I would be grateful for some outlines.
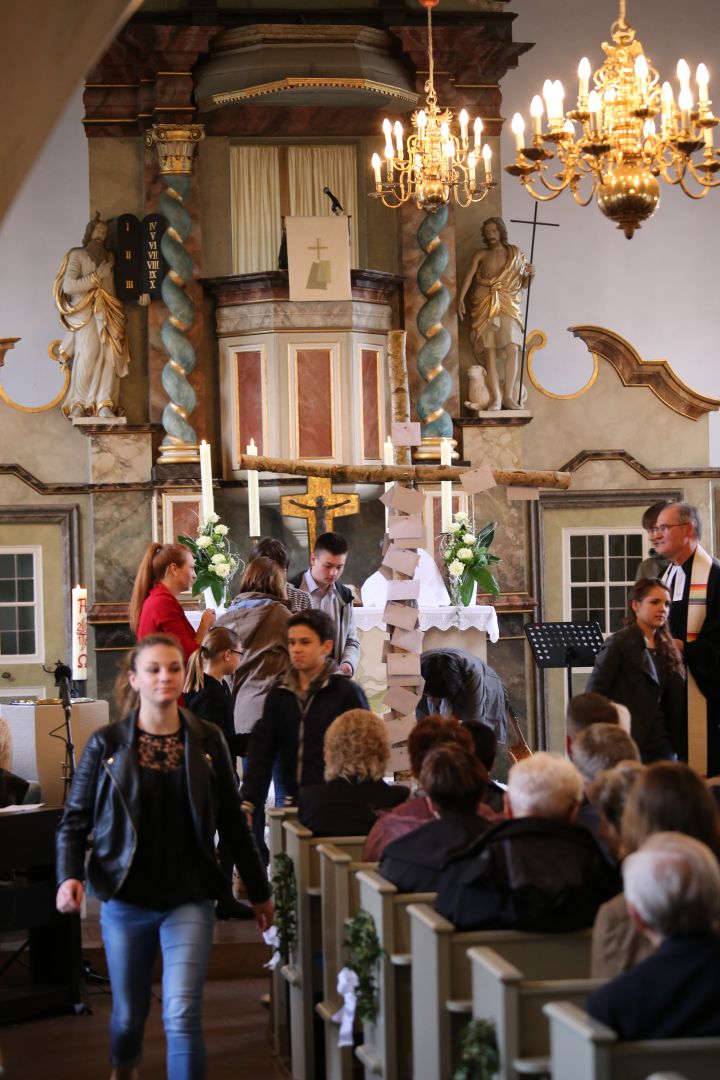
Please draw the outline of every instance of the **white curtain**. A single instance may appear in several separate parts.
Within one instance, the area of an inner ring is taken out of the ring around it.
[[[351,265],[356,267],[358,262],[357,185],[355,146],[342,145],[288,146],[288,165],[290,200],[290,214],[300,216],[324,216],[332,213],[330,201],[322,189],[328,186],[342,204],[345,215],[351,215]]]
[[[276,269],[282,229],[281,218],[278,150],[275,146],[230,146],[231,188],[231,215],[233,274],[242,274]]]

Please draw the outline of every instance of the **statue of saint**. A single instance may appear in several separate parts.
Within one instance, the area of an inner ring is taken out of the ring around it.
[[[69,417],[94,416],[107,419],[118,415],[119,380],[127,374],[130,358],[126,336],[126,316],[121,302],[116,298],[113,277],[114,256],[106,246],[108,226],[97,213],[86,229],[82,246],[70,250],[64,257],[53,286],[53,296],[63,327],[68,331],[61,343],[59,351],[62,361],[72,364],[69,392],[62,406],[64,414]]]
[[[470,339],[475,357],[486,368],[490,410],[523,408],[520,402],[519,356],[523,337],[523,327],[520,311],[521,294],[534,274],[534,268],[516,246],[507,243],[507,230],[501,217],[491,217],[484,222],[481,230],[486,247],[475,253],[458,296],[458,312],[461,319],[465,316],[465,297],[469,289]],[[498,359],[504,360],[504,376],[501,382],[498,369]]]

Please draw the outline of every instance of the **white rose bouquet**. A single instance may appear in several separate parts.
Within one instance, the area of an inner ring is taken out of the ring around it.
[[[451,592],[455,603],[465,606],[469,605],[475,585],[494,596],[499,596],[500,592],[499,585],[490,569],[491,565],[500,561],[499,557],[488,552],[494,538],[495,523],[488,524],[476,534],[474,526],[466,512],[456,513],[447,533],[442,536],[439,547],[441,555],[446,565],[450,581]]]
[[[205,520],[196,539],[182,535],[178,536],[178,541],[193,553],[196,578],[192,590],[193,597],[208,588],[212,591],[215,602],[219,605],[224,603],[230,582],[238,570],[245,565],[232,549],[228,536],[229,528],[220,522],[217,514],[211,513]]]

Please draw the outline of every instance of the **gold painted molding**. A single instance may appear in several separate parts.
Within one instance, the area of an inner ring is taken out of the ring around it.
[[[528,376],[533,386],[543,395],[556,400],[570,400],[578,398],[590,390],[597,378],[599,370],[598,354],[592,353],[593,363],[593,369],[589,379],[580,389],[570,394],[556,394],[543,387],[538,380],[534,372],[533,365],[534,353],[544,348],[547,343],[547,337],[542,330],[534,330],[529,333],[526,344],[527,352],[526,362]]]
[[[582,340],[594,358],[601,357],[611,363],[625,387],[645,387],[653,392],[659,400],[680,415],[693,420],[698,420],[707,413],[718,410],[720,406],[719,400],[700,394],[689,387],[678,377],[667,360],[643,360],[633,346],[619,335],[607,328],[589,325],[568,327],[571,333]]]
[[[51,410],[61,402],[67,393],[70,381],[70,367],[65,363],[64,368],[64,385],[58,395],[47,404],[36,407],[23,406],[13,401],[7,394],[4,388],[0,382],[0,399],[17,411],[28,413],[39,413]],[[56,339],[48,345],[48,356],[56,362],[63,364],[59,351],[60,339]]]
[[[310,89],[326,90],[331,89],[340,89],[361,90],[381,96],[393,98],[404,102],[411,107],[417,105],[418,95],[398,87],[362,78],[320,77],[287,77],[280,80],[241,89],[214,94],[199,104],[202,109],[210,105],[223,105],[245,101],[286,91],[294,91]]]

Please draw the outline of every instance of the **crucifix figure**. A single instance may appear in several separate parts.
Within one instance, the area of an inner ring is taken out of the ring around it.
[[[327,531],[333,532],[334,518],[359,513],[359,498],[357,494],[342,495],[332,491],[332,483],[328,479],[316,477],[308,477],[306,495],[290,496],[281,496],[281,513],[286,516],[303,518],[307,521],[309,550],[313,551],[317,537]]]

